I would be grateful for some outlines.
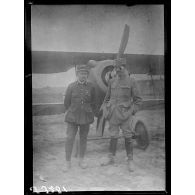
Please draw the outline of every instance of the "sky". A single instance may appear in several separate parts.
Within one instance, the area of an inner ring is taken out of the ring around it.
[[[122,5],[76,5],[56,6],[33,5],[32,8],[31,24],[32,34],[32,50],[39,51],[55,51],[88,52],[117,52],[119,47],[125,23],[130,26],[130,34],[129,39],[125,53],[136,54],[164,54],[164,9],[162,5],[138,5],[129,7]],[[33,87],[56,86],[62,86],[71,82],[75,79],[74,70],[71,70],[65,73],[61,73],[50,75],[33,75]]]

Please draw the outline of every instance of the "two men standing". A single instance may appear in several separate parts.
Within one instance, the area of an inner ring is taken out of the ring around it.
[[[129,74],[126,68],[126,63],[125,59],[119,59],[115,60],[114,69],[117,75],[109,81],[108,89],[101,109],[106,109],[108,114],[106,119],[109,121],[109,130],[111,137],[108,158],[102,165],[106,165],[113,164],[117,146],[117,142],[120,129],[122,130],[125,141],[125,146],[128,159],[128,170],[132,172],[133,152],[133,144],[132,140],[133,132],[130,125],[129,126],[129,121],[134,114],[136,113],[141,102],[135,81],[129,77]],[[94,112],[97,117],[98,115],[97,108],[95,102],[95,97],[99,94],[95,94],[95,89],[92,83],[88,83],[87,79],[89,72],[88,67],[84,65],[82,66],[78,66],[76,70],[77,77],[77,81],[69,85],[66,94],[64,103],[67,113],[65,119],[68,125],[67,129],[66,148],[66,170],[70,169],[71,165],[71,156],[75,135],[80,127],[80,157],[79,164],[81,168],[86,168],[86,165],[83,160],[86,147],[87,137],[89,130],[89,126],[94,120]]]

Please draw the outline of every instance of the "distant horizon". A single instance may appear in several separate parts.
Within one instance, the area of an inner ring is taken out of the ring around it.
[[[74,68],[71,68],[69,71],[61,73],[47,74],[32,74],[32,88],[35,89],[39,89],[48,87],[51,88],[65,88],[71,83],[75,81],[76,81],[76,77]],[[132,74],[133,77],[137,80],[150,80],[150,76],[146,74]],[[153,79],[160,79],[160,75],[153,75]],[[161,79],[164,79],[164,75],[161,75]]]

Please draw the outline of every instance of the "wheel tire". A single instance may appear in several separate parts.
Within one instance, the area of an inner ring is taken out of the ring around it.
[[[135,126],[135,128],[136,138],[135,138],[137,143],[137,147],[144,150],[148,147],[149,143],[149,138],[148,131],[145,124],[141,121],[138,121]]]

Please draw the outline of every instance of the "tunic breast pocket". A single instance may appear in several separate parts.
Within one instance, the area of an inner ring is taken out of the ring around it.
[[[119,93],[120,93],[118,88],[114,86],[112,86],[111,89],[111,97],[117,97]]]
[[[119,92],[121,96],[123,96],[130,97],[131,93],[131,87],[126,85],[121,85],[119,88],[121,89],[119,91],[121,92]]]
[[[77,90],[73,90],[72,94],[72,98],[79,98],[80,96],[79,91]]]

